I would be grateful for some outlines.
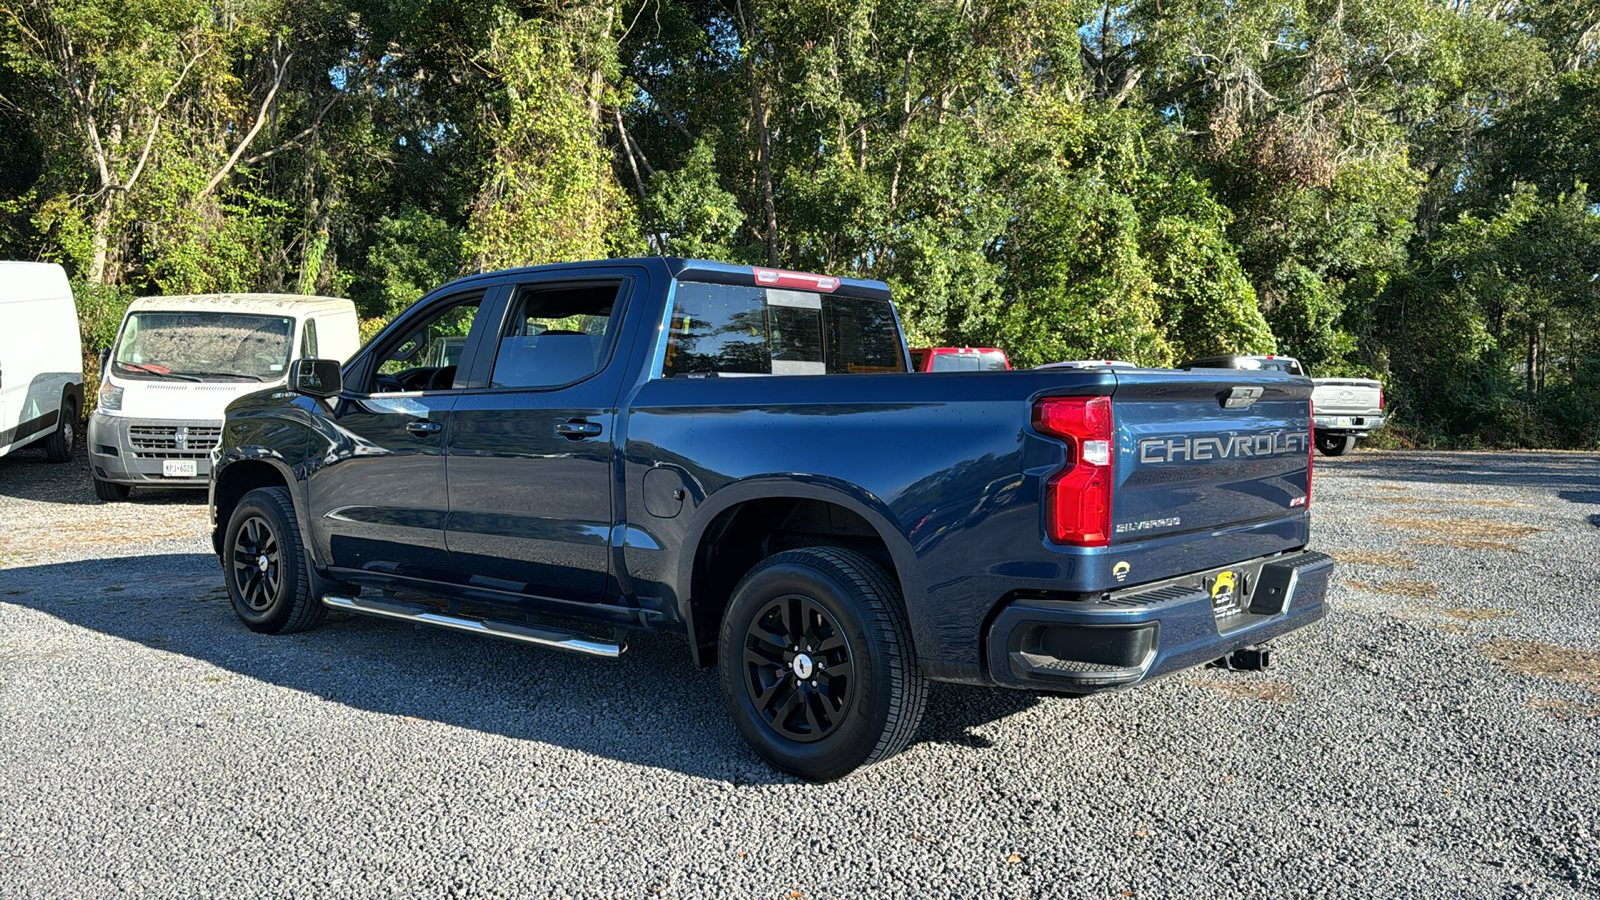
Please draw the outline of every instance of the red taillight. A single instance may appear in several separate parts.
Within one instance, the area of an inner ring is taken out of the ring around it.
[[[837,277],[766,268],[756,267],[753,270],[756,282],[761,285],[831,293],[839,287],[841,280]]]
[[[1051,540],[1057,543],[1081,546],[1107,546],[1111,529],[1114,435],[1110,397],[1072,397],[1040,400],[1034,411],[1034,425],[1039,432],[1064,440],[1068,446],[1068,465],[1049,479],[1046,490],[1046,531]]]
[[[1380,386],[1379,393],[1379,400],[1378,407],[1380,411],[1383,411],[1385,404],[1385,398],[1383,389]]]
[[[1315,445],[1314,404],[1308,400],[1308,460],[1307,481],[1304,505],[1308,510],[1311,498],[1315,451]]]

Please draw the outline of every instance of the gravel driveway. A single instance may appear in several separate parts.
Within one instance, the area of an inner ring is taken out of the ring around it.
[[[721,706],[714,675],[691,668],[681,639],[638,637],[622,660],[607,662],[381,621],[333,616],[321,630],[284,638],[255,636],[234,621],[208,544],[203,493],[137,491],[129,504],[96,503],[83,464],[55,467],[34,450],[0,459],[0,896],[519,896],[828,898],[833,897],[1460,895],[1590,896],[1600,885],[1600,456],[1361,453],[1316,463],[1314,546],[1341,557],[1327,621],[1276,644],[1275,668],[1260,674],[1199,670],[1130,692],[1080,699],[935,685],[924,726],[908,753],[840,782],[816,787],[773,774],[744,745]]]

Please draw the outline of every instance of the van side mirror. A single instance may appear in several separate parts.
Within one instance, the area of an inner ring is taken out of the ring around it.
[[[289,383],[294,391],[315,398],[324,399],[338,395],[343,391],[341,365],[337,360],[313,358],[295,359],[291,364]]]

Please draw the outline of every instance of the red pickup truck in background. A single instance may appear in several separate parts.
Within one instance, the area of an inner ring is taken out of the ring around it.
[[[1008,370],[1012,368],[1004,351],[994,348],[940,347],[932,348],[911,349],[912,370],[916,372],[983,371]]]

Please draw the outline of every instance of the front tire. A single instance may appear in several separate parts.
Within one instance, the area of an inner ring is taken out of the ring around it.
[[[739,730],[755,751],[776,768],[811,781],[833,780],[898,753],[909,744],[923,715],[928,683],[916,663],[899,587],[883,568],[857,552],[833,548],[807,548],[773,555],[750,571],[734,591],[719,637],[719,661],[724,699]]]
[[[254,632],[272,634],[285,634],[311,629],[322,622],[326,609],[313,590],[309,561],[301,540],[299,525],[288,489],[284,487],[257,488],[245,494],[230,517],[223,543],[223,565],[229,595],[238,618]]]
[[[64,398],[58,413],[58,424],[46,440],[45,453],[47,461],[58,464],[67,462],[72,458],[76,445],[76,431],[78,419],[78,410],[76,401],[70,398]]]
[[[1354,434],[1318,434],[1315,439],[1317,448],[1322,454],[1332,457],[1341,456],[1355,447],[1357,439]]]
[[[93,479],[95,494],[101,500],[107,502],[118,502],[127,500],[131,490],[128,485],[106,481],[97,477]]]

